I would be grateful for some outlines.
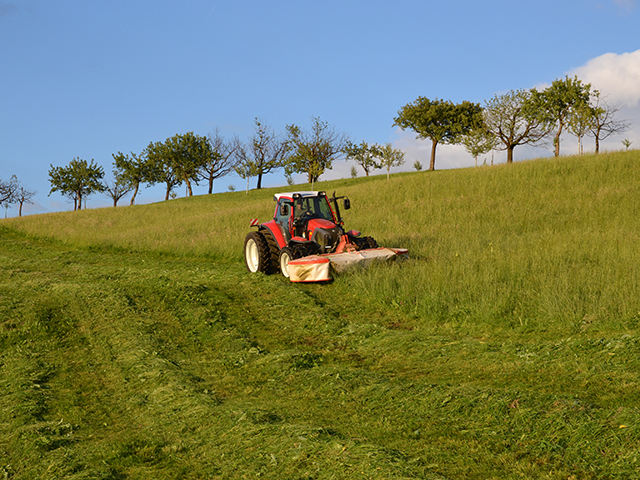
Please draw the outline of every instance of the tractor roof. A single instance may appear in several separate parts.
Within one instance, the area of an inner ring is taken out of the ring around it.
[[[302,198],[313,197],[319,196],[320,194],[324,194],[324,192],[312,191],[303,191],[299,192],[294,192],[278,193],[274,195],[274,200],[278,202],[281,197],[289,198],[293,198],[294,193],[295,194],[299,194]]]

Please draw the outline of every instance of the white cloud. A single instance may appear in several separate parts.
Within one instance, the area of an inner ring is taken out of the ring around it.
[[[640,49],[634,52],[619,54],[609,53],[602,55],[591,60],[571,73],[577,75],[583,82],[591,83],[592,87],[600,91],[614,103],[621,103],[626,107],[632,108],[640,104]]]
[[[630,120],[634,121],[629,131],[611,138],[604,142],[603,149],[608,150],[622,150],[621,140],[626,138],[632,140],[635,148],[640,147],[640,50],[632,52],[619,54],[611,53],[604,54],[589,61],[583,66],[577,68],[570,72],[569,75],[577,75],[583,82],[590,83],[594,89],[600,90],[602,96],[612,103],[621,105],[617,115],[618,119]]]

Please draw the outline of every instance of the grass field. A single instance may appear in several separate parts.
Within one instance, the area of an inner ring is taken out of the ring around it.
[[[242,243],[251,218],[266,220],[273,212],[272,190],[218,194],[140,206],[41,215],[0,221],[0,479],[169,479],[182,478],[383,479],[538,478],[543,479],[640,478],[640,151],[589,156],[531,161],[510,165],[320,182],[317,188],[351,197],[346,226],[374,236],[381,245],[410,248],[411,260],[347,274],[326,285],[289,284],[280,276],[249,275],[242,264]]]

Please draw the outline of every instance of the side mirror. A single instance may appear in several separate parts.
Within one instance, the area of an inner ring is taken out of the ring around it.
[[[284,203],[280,205],[280,216],[289,216],[289,205],[285,203]]]
[[[344,209],[346,210],[350,209],[350,200],[347,198],[345,198],[344,201]]]

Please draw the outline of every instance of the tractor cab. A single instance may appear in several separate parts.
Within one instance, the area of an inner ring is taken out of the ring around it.
[[[335,249],[344,233],[337,203],[337,199],[331,199],[334,203],[334,208],[331,207],[330,201],[325,192],[298,192],[278,194],[274,197],[277,203],[274,220],[287,243],[291,241],[298,242],[315,242],[320,248],[320,253],[331,251]],[[349,208],[348,198],[345,203],[345,207]]]

